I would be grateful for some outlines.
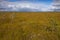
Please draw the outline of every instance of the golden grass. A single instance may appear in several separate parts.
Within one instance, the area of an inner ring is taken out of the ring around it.
[[[60,12],[0,12],[0,40],[60,40]]]

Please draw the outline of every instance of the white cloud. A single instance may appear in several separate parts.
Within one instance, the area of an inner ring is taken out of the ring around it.
[[[4,11],[50,11],[51,7],[52,6],[41,3],[37,3],[25,2],[12,2],[4,1],[0,3],[1,7],[0,5],[0,8],[6,8],[4,9],[0,9],[1,12],[1,10]]]
[[[60,11],[60,2],[55,2],[51,3],[51,5],[49,7],[50,11]]]

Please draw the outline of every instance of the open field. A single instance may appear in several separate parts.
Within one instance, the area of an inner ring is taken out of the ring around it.
[[[60,12],[0,12],[0,40],[60,40]]]

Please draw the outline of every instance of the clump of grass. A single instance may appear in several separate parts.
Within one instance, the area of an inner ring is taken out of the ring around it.
[[[30,14],[26,13],[28,14],[21,13],[17,12],[19,13],[13,12],[8,13],[10,12],[7,13],[7,12],[3,14],[1,12],[0,17],[0,40],[60,40],[60,25],[59,25],[57,20],[56,19],[55,21],[56,17],[55,15],[59,15],[57,14],[52,15],[54,14],[52,12],[50,15],[49,11],[47,14],[43,13],[42,14],[38,13],[37,14],[33,13],[28,13]],[[49,12],[49,16],[48,14]],[[27,17],[27,15],[28,15],[28,16]],[[46,19],[46,17],[47,17],[47,18]],[[58,19],[58,18],[57,17],[57,19]],[[41,23],[41,21],[42,21],[42,22]],[[46,22],[45,23],[45,21],[46,21]],[[48,22],[47,23],[47,21],[48,21]],[[59,26],[59,27],[58,28],[58,26]]]

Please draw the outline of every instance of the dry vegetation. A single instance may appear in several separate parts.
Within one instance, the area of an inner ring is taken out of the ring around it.
[[[32,12],[0,12],[0,40],[60,40],[60,12],[34,12],[36,13]]]

